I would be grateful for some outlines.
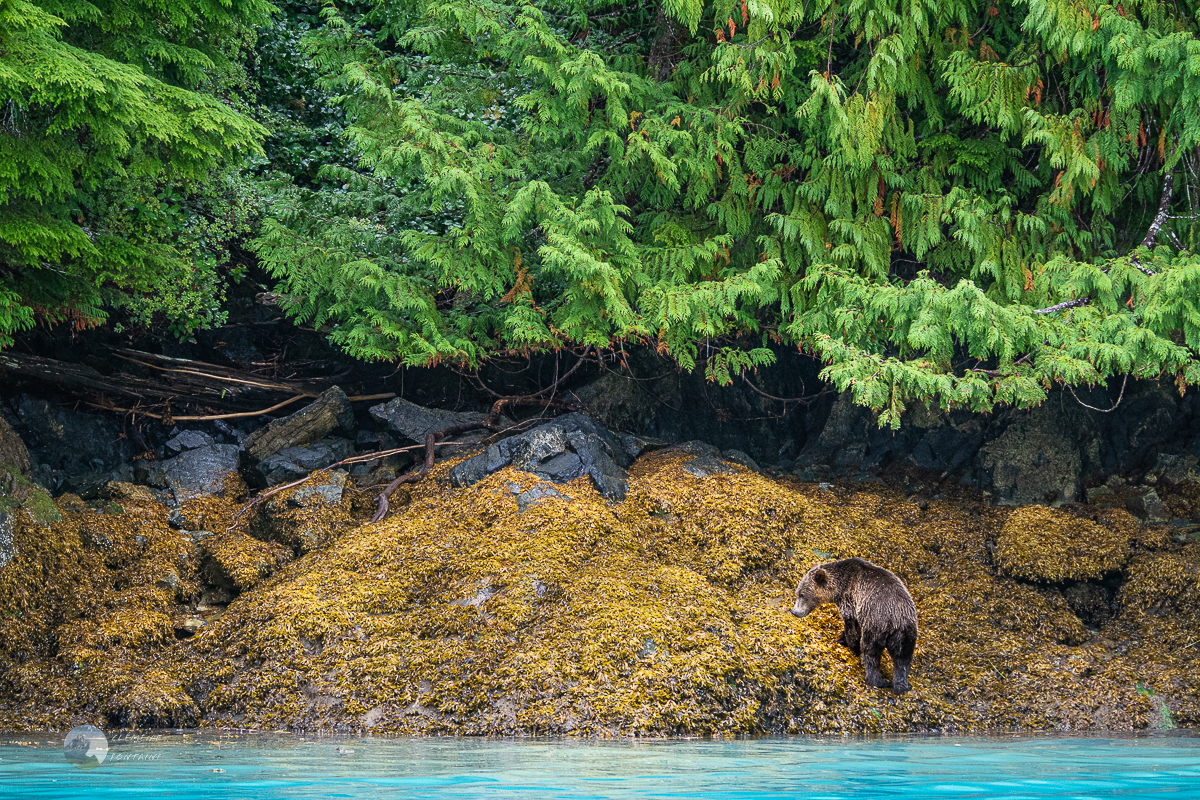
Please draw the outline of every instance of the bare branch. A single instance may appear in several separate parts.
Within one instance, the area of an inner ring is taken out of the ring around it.
[[[1111,407],[1106,409],[1102,409],[1085,403],[1078,398],[1073,387],[1068,384],[1067,387],[1071,392],[1076,401],[1083,407],[1102,413],[1109,413],[1115,410],[1122,402],[1126,387],[1128,378],[1128,373],[1125,374],[1120,393],[1117,399]]]

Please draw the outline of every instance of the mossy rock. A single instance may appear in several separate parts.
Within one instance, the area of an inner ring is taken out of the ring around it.
[[[37,489],[28,493],[22,507],[30,520],[41,527],[49,527],[63,518],[62,514],[49,494],[43,490]]]
[[[1045,506],[1027,506],[1015,510],[996,539],[995,561],[1008,575],[1029,580],[1052,582],[1098,578],[1121,568],[1129,558],[1129,535],[1117,527],[1103,526]]]

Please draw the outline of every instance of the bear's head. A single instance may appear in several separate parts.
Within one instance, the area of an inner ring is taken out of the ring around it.
[[[813,568],[806,574],[797,587],[795,604],[791,610],[792,614],[798,617],[805,617],[817,607],[835,600],[835,591],[834,580],[822,564]]]

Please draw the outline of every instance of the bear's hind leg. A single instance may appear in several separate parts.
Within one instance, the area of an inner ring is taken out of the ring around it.
[[[893,663],[893,691],[898,694],[906,693],[911,688],[908,679],[911,663],[915,648],[916,634],[912,631],[904,631],[896,636],[893,641],[895,647],[889,646],[888,651]]]
[[[883,676],[880,669],[880,659],[884,649],[884,644],[876,640],[862,643],[862,661],[865,672],[865,680],[868,685],[877,688],[885,688],[890,685]]]

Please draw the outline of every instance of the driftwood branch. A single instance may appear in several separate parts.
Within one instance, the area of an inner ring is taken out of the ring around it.
[[[298,401],[305,399],[311,399],[311,395],[297,395],[273,406],[255,411],[207,415],[180,415],[158,414],[135,408],[123,408],[89,402],[84,403],[91,407],[106,411],[139,415],[161,420],[168,420],[174,422],[194,422],[249,418],[253,418],[266,415]],[[376,394],[351,396],[346,398],[351,402],[384,400],[394,398],[396,393],[380,393]]]
[[[423,449],[426,445],[414,445],[352,456],[314,471],[303,478],[289,483],[276,486],[259,494],[243,505],[226,528],[226,532],[233,530],[239,520],[245,513],[265,500],[269,497],[299,485],[319,475],[344,465],[367,462],[414,450]],[[462,445],[464,443],[440,443],[446,446]]]
[[[182,358],[178,358],[125,349],[111,351],[117,365],[130,365],[140,369],[104,373],[89,364],[69,362],[16,352],[10,349],[0,352],[0,370],[34,378],[79,393],[90,406],[120,413],[131,413],[163,420],[196,421],[248,418],[272,412],[305,398],[314,398],[330,387],[337,376],[313,380],[286,380],[265,378],[253,372]],[[184,404],[208,409],[211,413],[175,416],[170,407]],[[387,393],[350,398],[355,400],[386,399],[396,395]],[[133,403],[122,403],[114,398],[129,398]]]

